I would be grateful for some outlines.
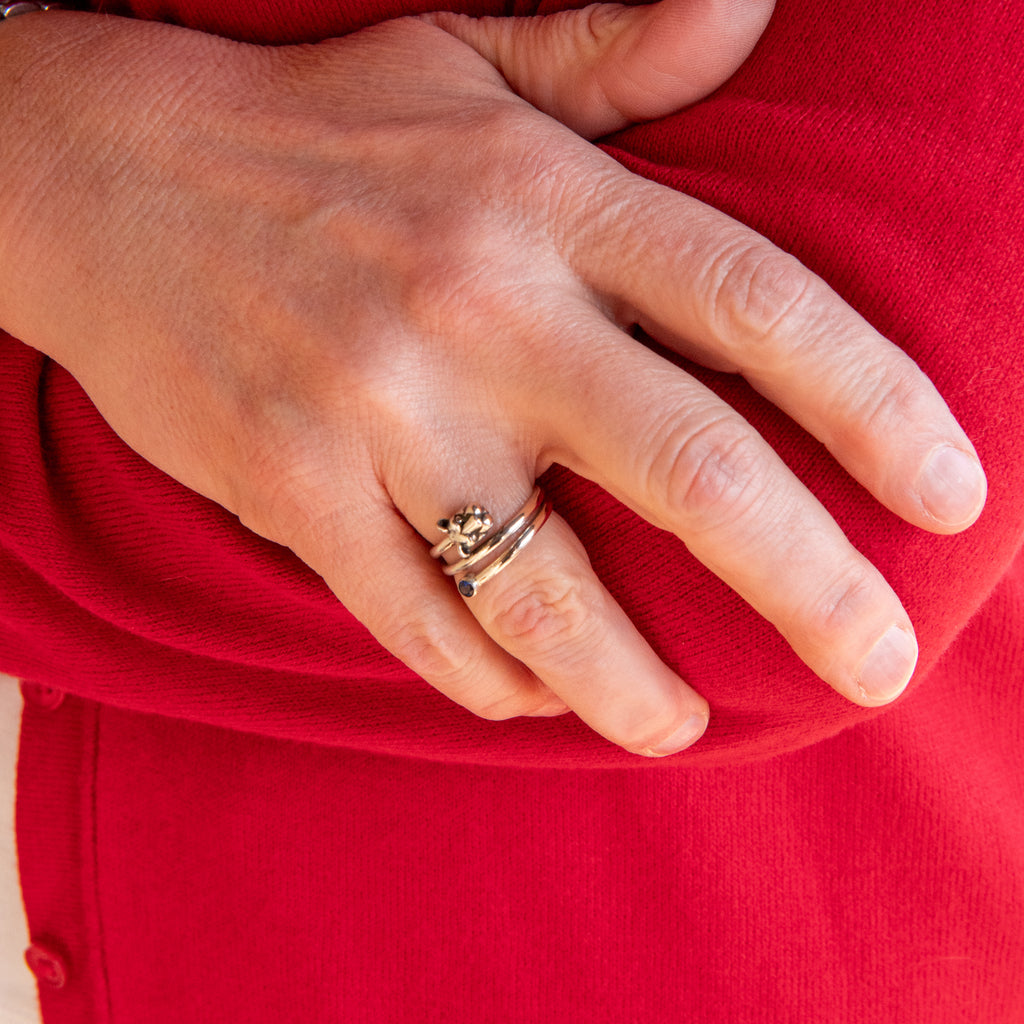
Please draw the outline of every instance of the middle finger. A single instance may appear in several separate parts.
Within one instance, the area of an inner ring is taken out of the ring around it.
[[[702,384],[619,331],[594,312],[584,341],[570,340],[555,349],[574,362],[574,377],[541,366],[536,375],[547,383],[543,407],[551,411],[550,436],[559,438],[552,457],[606,489],[647,520],[676,534],[702,562],[775,625],[809,667],[851,701],[869,706],[889,702],[903,690],[916,663],[917,650],[912,625],[897,596],[875,568],[853,547],[830,515],[748,423]]]

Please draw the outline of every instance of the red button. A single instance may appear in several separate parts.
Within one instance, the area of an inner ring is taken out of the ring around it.
[[[55,710],[63,703],[65,696],[64,691],[51,687],[22,681],[20,687],[24,700],[44,709]]]
[[[27,964],[39,983],[55,989],[60,989],[67,983],[67,967],[64,959],[50,947],[42,943],[33,942],[25,952],[25,959]]]

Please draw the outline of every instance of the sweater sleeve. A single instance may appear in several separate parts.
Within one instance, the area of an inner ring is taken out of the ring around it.
[[[607,140],[606,149],[631,169],[715,205],[791,251],[924,367],[972,438],[990,478],[989,504],[977,525],[958,537],[931,536],[896,519],[853,482],[820,445],[737,378],[686,367],[740,411],[767,439],[893,585],[915,622],[922,655],[912,686],[924,690],[943,654],[1008,570],[1020,544],[1024,519],[1024,381],[1016,354],[1024,307],[1023,89],[1013,68],[1024,65],[1024,15],[1009,5],[943,8],[941,18],[880,15],[854,3],[806,23],[784,4],[751,59],[729,84],[699,106]],[[571,767],[658,767],[617,749],[573,718],[486,723],[448,702],[383,651],[312,573],[289,553],[247,532],[232,516],[158,472],[121,444],[68,373],[13,339],[0,338],[0,671],[117,706],[311,742],[454,762]],[[853,707],[810,674],[771,627],[693,559],[678,540],[641,523],[602,491],[556,467],[545,480],[556,505],[585,543],[599,574],[661,656],[710,700],[713,721],[704,739],[669,763],[715,764],[753,760],[807,745],[884,711]],[[1003,47],[963,47],[964,33]]]

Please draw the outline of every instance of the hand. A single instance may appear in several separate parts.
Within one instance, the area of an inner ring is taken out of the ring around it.
[[[489,719],[572,710],[610,740],[636,752],[668,753],[697,739],[707,720],[707,704],[657,658],[591,572],[584,552],[563,521],[554,518],[514,563],[465,603],[428,554],[437,519],[471,500],[483,501],[500,521],[521,504],[538,476],[555,461],[596,481],[650,521],[669,530],[776,625],[810,667],[850,700],[870,705],[892,700],[908,679],[916,652],[911,624],[892,590],[755,432],[716,396],[626,333],[633,323],[689,358],[739,373],[812,432],[885,506],[924,529],[953,533],[978,516],[985,484],[972,447],[922,373],[800,265],[739,224],[691,199],[638,178],[510,90],[507,79],[581,131],[601,131],[657,108],[615,100],[609,82],[587,91],[570,60],[558,62],[547,99],[530,41],[554,29],[524,30],[522,47],[450,16],[398,21],[313,47],[253,48],[164,26],[50,13],[15,20],[0,36],[9,117],[3,121],[6,194],[0,213],[4,266],[0,305],[3,326],[68,366],[121,437],[157,466],[236,513],[253,530],[296,551],[390,650],[451,698]],[[626,14],[606,45],[628,45]],[[594,13],[561,19],[568,29],[593,23]],[[450,33],[464,33],[495,65]]]

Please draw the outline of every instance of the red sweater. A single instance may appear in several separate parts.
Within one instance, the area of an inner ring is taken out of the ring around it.
[[[896,519],[853,483],[820,446],[736,379],[694,369],[764,434],[896,588],[914,620],[923,653],[909,693],[885,712],[853,707],[812,677],[771,629],[665,534],[646,528],[597,488],[556,469],[544,481],[610,588],[664,658],[710,699],[713,724],[695,748],[665,762],[644,762],[609,745],[570,717],[488,724],[447,702],[383,652],[302,564],[143,462],[114,436],[67,373],[12,339],[0,340],[0,669],[30,680],[19,770],[18,843],[30,929],[41,951],[45,1024],[356,1022],[874,1022],[1024,1022],[1024,731],[1017,689],[1024,670],[1024,561],[1014,563],[1024,532],[1024,403],[1016,350],[1024,319],[1024,8],[1004,3],[897,5],[782,0],[762,43],[734,80],[698,107],[606,140],[626,166],[717,205],[796,254],[926,369],[975,443],[990,478],[990,500],[981,521],[961,537],[927,536]],[[295,0],[138,0],[133,11],[252,41],[316,40],[437,2],[306,3]],[[636,549],[616,550],[625,529],[644,532]],[[501,5],[473,0],[471,13],[508,13]]]

